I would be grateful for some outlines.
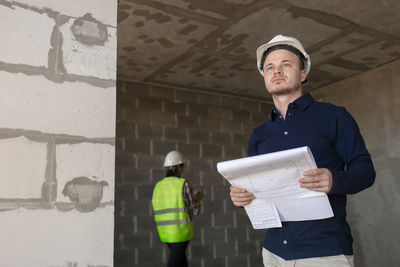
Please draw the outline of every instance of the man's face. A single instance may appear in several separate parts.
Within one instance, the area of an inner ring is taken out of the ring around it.
[[[281,95],[290,94],[295,92],[301,89],[301,83],[305,80],[306,76],[306,70],[300,70],[300,59],[296,55],[289,51],[284,49],[276,50],[268,54],[264,63],[264,68],[263,72],[264,76],[264,80],[267,91],[272,95]]]

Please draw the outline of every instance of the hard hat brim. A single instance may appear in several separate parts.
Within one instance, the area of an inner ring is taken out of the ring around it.
[[[279,41],[266,43],[262,45],[256,50],[257,60],[257,68],[261,75],[263,76],[263,66],[261,66],[261,59],[265,51],[274,46],[281,45],[288,45],[293,47],[297,49],[303,55],[306,60],[305,68],[306,70],[306,74],[307,76],[310,70],[311,62],[309,55],[305,52],[305,51],[303,47],[299,46],[296,42],[288,40],[282,40],[284,41]]]
[[[165,167],[169,167],[177,165],[184,163],[183,156],[180,152],[176,151],[170,151],[165,158],[163,166]]]

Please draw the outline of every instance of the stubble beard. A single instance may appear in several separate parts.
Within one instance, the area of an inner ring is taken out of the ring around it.
[[[271,90],[270,91],[267,87],[267,92],[271,94],[272,95],[280,96],[285,95],[292,94],[300,90],[300,85],[296,86],[298,87],[288,87],[278,88],[274,88]]]

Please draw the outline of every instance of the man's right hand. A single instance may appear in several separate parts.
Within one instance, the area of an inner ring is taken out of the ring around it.
[[[248,204],[255,198],[253,194],[249,192],[248,192],[244,189],[232,186],[230,188],[230,193],[231,199],[234,205],[237,206],[244,206]]]

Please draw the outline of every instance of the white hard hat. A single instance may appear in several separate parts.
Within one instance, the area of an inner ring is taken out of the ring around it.
[[[176,151],[170,151],[165,158],[164,165],[164,167],[168,167],[178,165],[183,163],[183,156],[180,152]]]
[[[277,35],[267,43],[264,44],[259,47],[256,52],[257,58],[257,68],[261,74],[262,76],[263,74],[263,66],[264,62],[261,62],[264,52],[268,50],[270,48],[277,45],[287,45],[293,47],[299,51],[304,57],[306,61],[305,66],[306,74],[307,76],[310,70],[311,64],[310,56],[305,51],[303,46],[300,42],[300,41],[295,38],[281,35]]]

